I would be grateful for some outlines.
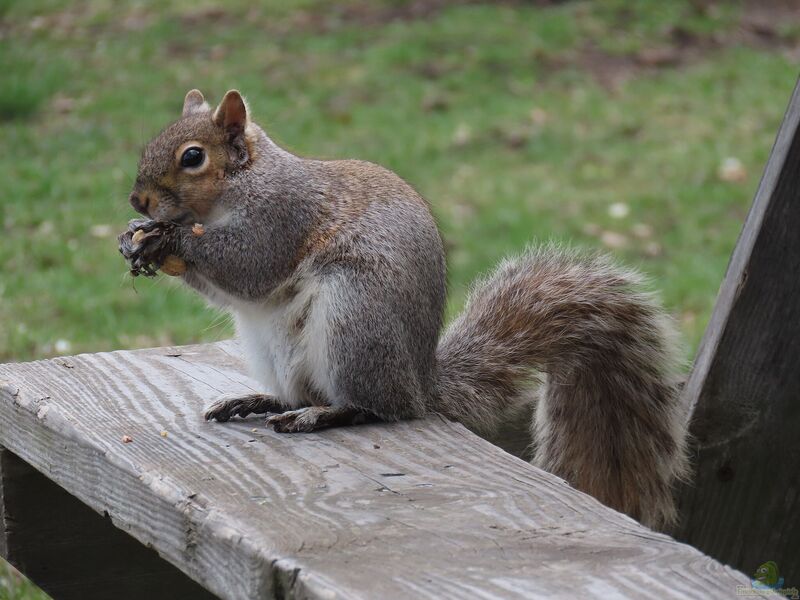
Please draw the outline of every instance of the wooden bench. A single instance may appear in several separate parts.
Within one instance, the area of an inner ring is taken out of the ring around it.
[[[221,424],[203,422],[202,409],[220,394],[252,391],[232,341],[217,344],[89,355],[0,366],[0,520],[0,553],[57,598],[468,598],[730,598],[752,590],[748,577],[671,538],[651,531],[453,423],[438,419],[289,435],[265,429],[260,418]],[[777,561],[789,587],[800,578],[800,397],[800,92],[796,89],[734,255],[685,394],[695,407],[692,429],[696,440],[696,480],[681,492],[682,522],[674,535],[749,573],[764,561]]]
[[[7,449],[2,455],[2,553],[56,598],[199,598],[217,596],[224,598],[502,598],[514,597],[729,598],[749,579],[682,543],[650,531],[546,473],[484,441],[457,424],[440,419],[339,429],[312,434],[276,434],[258,417],[221,424],[203,422],[201,409],[221,393],[249,392],[255,384],[244,375],[234,342],[88,355],[0,366],[0,443]]]

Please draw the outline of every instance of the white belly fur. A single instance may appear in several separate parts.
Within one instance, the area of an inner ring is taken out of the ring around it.
[[[288,406],[297,407],[320,401],[317,397],[308,393],[308,382],[330,403],[335,403],[335,393],[330,381],[328,354],[326,311],[333,296],[331,283],[323,283],[311,275],[298,278],[273,294],[270,300],[260,303],[245,303],[235,300],[230,307],[235,317],[237,331],[251,376],[264,386],[264,391],[275,396]],[[297,292],[289,298],[284,291],[290,284]],[[303,327],[297,327],[298,320],[302,318],[304,309],[307,313]]]

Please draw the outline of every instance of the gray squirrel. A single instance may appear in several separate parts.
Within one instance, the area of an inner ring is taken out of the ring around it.
[[[533,463],[651,527],[661,527],[677,518],[671,487],[687,470],[686,431],[687,409],[680,401],[674,326],[634,272],[617,267],[607,258],[544,245],[507,260],[474,288],[464,310],[441,334],[445,301],[445,260],[442,241],[426,201],[395,173],[377,165],[359,160],[315,160],[298,157],[275,144],[251,119],[244,98],[232,89],[213,111],[198,90],[191,90],[185,97],[182,115],[144,148],[129,203],[149,219],[134,220],[119,240],[125,257],[152,275],[160,266],[233,315],[249,371],[264,386],[264,393],[221,399],[209,408],[204,418],[224,422],[235,416],[271,413],[266,422],[279,432],[309,432],[327,427],[422,417],[435,411],[485,435],[493,432],[518,404],[535,403],[532,430],[535,446]]]

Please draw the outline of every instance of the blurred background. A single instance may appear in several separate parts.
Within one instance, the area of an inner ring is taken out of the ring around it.
[[[116,235],[134,215],[127,202],[141,146],[179,113],[186,90],[198,86],[213,104],[231,87],[243,91],[257,120],[279,143],[299,154],[327,158],[359,158],[381,163],[407,179],[430,201],[447,243],[451,316],[459,310],[471,280],[532,240],[554,240],[605,250],[649,274],[685,335],[687,360],[693,356],[797,76],[800,59],[800,3],[796,0],[597,0],[476,2],[455,0],[227,1],[0,0],[0,362],[36,359],[61,354],[217,340],[232,335],[230,321],[168,278],[132,281],[116,248]],[[31,585],[0,563],[0,599],[44,598]]]

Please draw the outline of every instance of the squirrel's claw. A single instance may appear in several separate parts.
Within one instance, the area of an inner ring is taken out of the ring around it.
[[[282,413],[285,409],[278,399],[270,395],[257,393],[241,396],[224,396],[212,404],[203,415],[206,421],[215,420],[219,422],[227,422],[231,417],[236,416],[243,418],[251,414]]]
[[[296,410],[288,411],[281,414],[272,415],[266,419],[266,426],[272,426],[275,432],[286,433],[311,432],[318,428],[317,423],[317,413],[311,409],[317,407],[308,407]]]
[[[170,252],[169,244],[170,234],[175,229],[175,224],[158,222],[148,219],[134,219],[129,222],[127,230],[118,236],[119,251],[128,262],[130,271],[133,276],[144,275],[148,277],[154,277]]]
[[[277,433],[287,433],[310,432],[329,427],[345,426],[377,421],[377,416],[354,408],[326,406],[313,406],[289,411],[267,417],[266,426],[272,426]]]
[[[143,218],[137,218],[131,219],[128,223],[128,231],[132,233],[138,230],[149,232],[158,227],[159,223],[151,219]]]

